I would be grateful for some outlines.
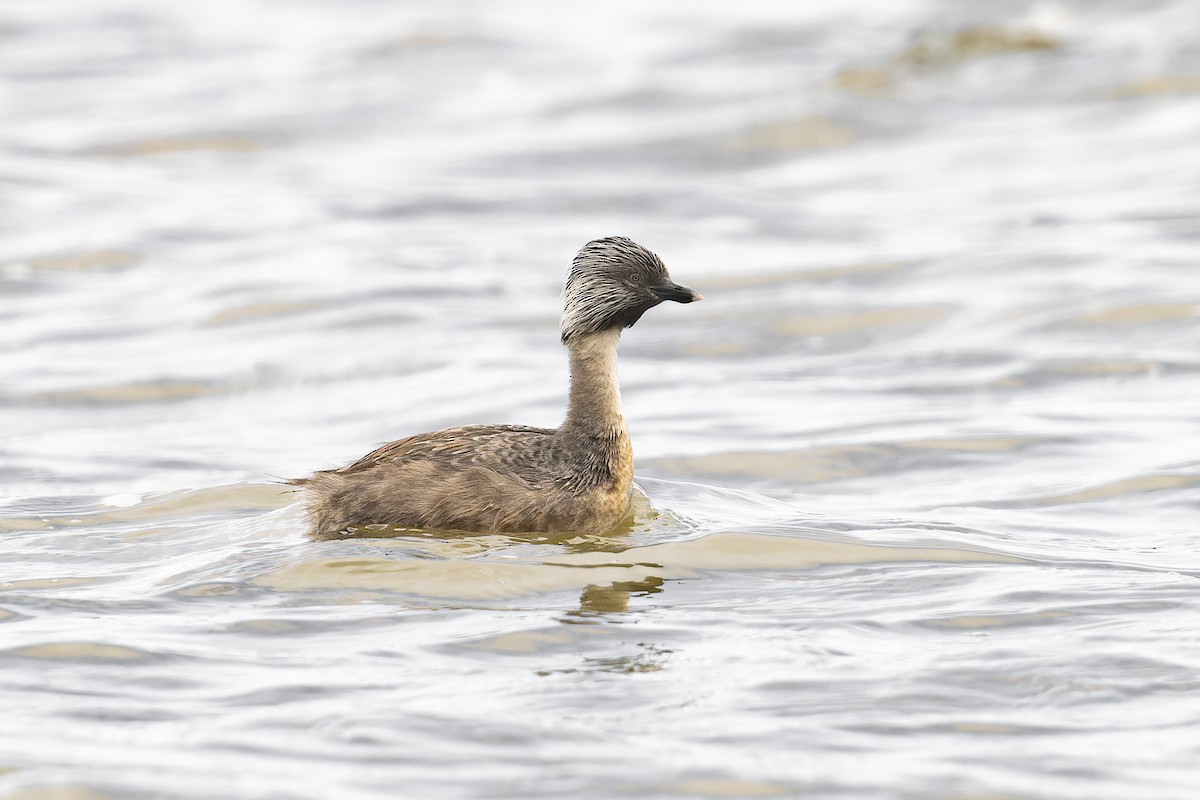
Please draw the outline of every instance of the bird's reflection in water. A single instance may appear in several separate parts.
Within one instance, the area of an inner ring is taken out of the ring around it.
[[[620,673],[624,674],[658,672],[666,668],[668,658],[674,651],[651,643],[641,642],[636,645],[638,651],[629,655],[598,657],[584,657],[580,666],[551,670],[539,670],[537,674],[544,676],[555,674],[564,674],[598,672]]]
[[[661,577],[651,576],[639,581],[615,582],[605,586],[595,585],[586,586],[581,592],[579,608],[567,612],[562,622],[575,623],[586,622],[608,614],[628,612],[630,597],[642,597],[661,592],[664,581]]]
[[[411,542],[420,546],[418,551],[408,550],[405,555],[416,558],[471,558],[492,555],[519,547],[550,547],[560,552],[575,554],[598,553],[621,553],[639,544],[637,534],[665,527],[687,527],[668,512],[659,513],[640,490],[635,490],[630,510],[618,524],[604,534],[552,533],[537,532],[491,533],[403,528],[380,524],[369,524],[326,535],[309,534],[314,539],[320,541],[343,540],[387,540]],[[607,615],[628,613],[630,598],[661,592],[664,581],[657,575],[637,580],[587,585],[582,588],[578,607],[565,612],[562,623],[589,624]]]

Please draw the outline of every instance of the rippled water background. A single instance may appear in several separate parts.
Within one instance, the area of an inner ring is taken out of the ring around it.
[[[680,4],[148,2],[7,0],[0,11],[0,798],[750,797],[957,798],[1195,798],[1200,791],[1200,19],[1191,0],[1046,4],[914,2]],[[557,341],[558,294],[566,263],[585,240],[626,234],[654,248],[707,302],[655,310],[625,337],[621,375],[642,490],[637,526],[602,537],[410,537],[314,542],[274,479],[344,462],[393,437],[469,421],[557,425],[565,405],[565,357]]]

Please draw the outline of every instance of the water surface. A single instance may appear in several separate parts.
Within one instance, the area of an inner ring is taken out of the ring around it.
[[[1200,526],[1200,17],[1190,2],[1055,4],[908,2],[577,5],[211,2],[199,5],[17,0],[0,9],[0,672],[0,798],[744,797],[1184,799],[1200,793]],[[656,309],[624,337],[621,371],[639,483],[635,524],[603,536],[386,536],[314,542],[278,479],[345,462],[396,436],[474,421],[556,425],[564,410],[566,359],[557,339],[558,294],[567,262],[585,240],[618,233],[652,246],[705,303]]]

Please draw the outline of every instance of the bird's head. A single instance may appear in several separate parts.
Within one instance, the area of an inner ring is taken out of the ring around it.
[[[666,300],[685,303],[701,300],[701,295],[672,281],[662,260],[653,252],[625,237],[608,237],[590,242],[581,249],[572,262],[564,290],[564,304],[561,326],[562,341],[567,344],[580,335],[630,327],[648,310]]]

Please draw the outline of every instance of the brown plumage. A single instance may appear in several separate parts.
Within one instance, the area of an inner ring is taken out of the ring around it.
[[[701,299],[696,292],[673,283],[659,257],[623,236],[588,243],[573,260],[565,286],[561,337],[570,354],[571,386],[566,420],[557,430],[513,425],[474,425],[421,434],[386,444],[350,465],[288,482],[303,487],[314,534],[327,535],[368,525],[484,532],[562,532],[603,533],[620,521],[628,511],[632,478],[632,449],[622,413],[615,367],[620,330],[634,324],[643,313],[666,299],[686,303]]]

